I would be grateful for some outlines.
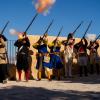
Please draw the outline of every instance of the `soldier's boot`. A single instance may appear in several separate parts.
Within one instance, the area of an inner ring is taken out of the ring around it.
[[[88,75],[88,71],[87,66],[84,66],[84,73],[87,78]]]
[[[99,66],[100,68],[99,64],[96,64],[96,72],[98,76],[100,74],[100,70]]]
[[[41,79],[41,73],[42,75],[41,71],[38,71],[37,76],[37,81],[40,81]]]
[[[94,74],[94,67],[92,63],[90,66],[90,74]]]
[[[52,72],[51,79],[55,79],[56,77],[56,73],[55,69],[52,69]]]
[[[60,80],[61,79],[60,70],[58,68],[57,73],[57,79]]]
[[[25,73],[26,82],[28,82],[29,78],[29,70],[26,70]]]
[[[51,81],[51,75],[49,71],[47,71],[48,80]]]
[[[20,82],[21,80],[21,78],[22,70],[18,70],[18,81],[16,82]]]
[[[82,77],[83,75],[83,66],[79,66],[79,76]]]

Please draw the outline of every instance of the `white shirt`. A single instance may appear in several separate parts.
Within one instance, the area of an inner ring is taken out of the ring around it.
[[[72,47],[68,45],[64,51],[65,61],[68,61],[68,59],[72,59],[73,55],[73,45]]]

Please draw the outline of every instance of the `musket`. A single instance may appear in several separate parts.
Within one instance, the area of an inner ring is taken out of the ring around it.
[[[80,23],[72,33],[73,36],[80,27],[83,23],[83,21],[80,22]],[[68,44],[68,37],[67,40],[62,41],[63,45],[66,41],[66,44]]]
[[[94,40],[95,43],[98,38],[99,40],[100,35],[99,33],[98,37]]]
[[[60,35],[62,31],[63,27],[63,25],[60,29],[60,31],[59,31],[57,36],[55,40],[54,39],[54,44],[53,51],[55,51],[56,47],[56,43],[58,39],[58,38]]]
[[[9,20],[5,25],[0,34],[2,35],[4,32],[9,23]]]
[[[39,37],[41,38],[37,41],[39,42],[43,40],[45,36],[46,32],[47,34],[54,21],[53,19],[48,26],[42,37]]]
[[[25,36],[27,32],[30,27],[37,17],[38,15],[38,13],[36,13],[34,17],[32,19],[25,31],[24,30],[24,34]]]
[[[57,35],[56,39],[54,41],[54,47],[56,43],[58,39],[58,38],[60,35],[62,31],[63,27],[63,25],[60,29],[60,30]]]
[[[73,32],[73,34],[72,32],[73,36],[80,27],[83,23],[83,21],[81,21],[81,22],[76,28]]]
[[[97,39],[99,39],[100,36],[100,33],[94,41],[92,41],[92,43],[90,44],[90,46],[93,46],[93,44],[97,41]],[[91,41],[90,42],[91,42]]]
[[[9,23],[9,20],[5,25],[1,32],[0,31],[0,35],[2,35],[2,38],[5,40],[3,41],[7,41],[7,39],[3,34],[5,30]]]
[[[63,27],[64,26],[62,26],[55,40],[58,40],[58,38],[60,35],[62,31]]]
[[[47,34],[54,21],[53,19],[51,22],[44,33],[45,34],[46,32]]]
[[[53,19],[51,22],[44,33],[42,38],[44,38],[45,34],[48,33],[48,32],[54,21]]]
[[[82,38],[83,39],[87,33],[92,23],[92,21],[90,21],[90,22]]]

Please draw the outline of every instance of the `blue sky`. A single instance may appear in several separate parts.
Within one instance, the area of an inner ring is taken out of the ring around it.
[[[28,32],[28,34],[43,34],[45,30],[47,25],[49,24],[52,19],[54,19],[54,23],[51,28],[49,32],[49,35],[57,35],[58,32],[62,25],[63,25],[64,28],[62,32],[61,36],[68,36],[66,35],[70,32],[73,32],[75,28],[83,19],[84,23],[76,33],[75,36],[78,37],[82,37],[82,34],[83,36],[85,29],[86,31],[87,26],[90,21],[90,20],[94,20],[93,21],[91,28],[89,29],[89,33],[93,33],[97,34],[100,33],[100,0],[56,0],[56,2],[55,4],[50,11],[50,14],[46,16],[44,16],[41,14],[40,13],[38,17],[35,21],[30,28]],[[36,11],[33,5],[32,4],[32,0],[0,0],[0,29],[1,31],[3,27],[8,20],[10,21],[10,23],[6,30],[4,34],[6,35],[8,39],[16,39],[16,37],[9,34],[9,29],[14,28],[19,31],[24,31],[32,18],[35,15]]]

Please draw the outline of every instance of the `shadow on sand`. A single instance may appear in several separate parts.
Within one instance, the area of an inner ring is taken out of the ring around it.
[[[0,89],[0,100],[100,100],[100,92],[92,92],[94,91],[86,92],[75,91],[69,90],[64,91],[58,90],[49,90],[44,88],[36,87],[28,87],[16,86],[13,86],[9,87]]]
[[[63,79],[63,82],[66,83],[77,83],[90,84],[100,84],[100,75],[90,75],[87,77],[78,77],[76,76],[72,78],[67,78]]]

